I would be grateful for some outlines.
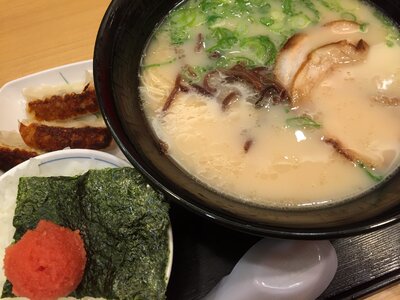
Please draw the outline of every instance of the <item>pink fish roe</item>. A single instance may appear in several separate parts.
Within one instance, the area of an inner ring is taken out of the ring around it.
[[[79,230],[73,231],[71,229],[60,226],[49,221],[41,220],[34,230],[28,230],[18,242],[9,246],[6,250],[4,261],[4,268],[6,276],[13,286],[12,292],[17,296],[27,297],[32,300],[52,300],[69,295],[79,284],[83,276],[86,262],[86,253],[83,241],[79,233]]]

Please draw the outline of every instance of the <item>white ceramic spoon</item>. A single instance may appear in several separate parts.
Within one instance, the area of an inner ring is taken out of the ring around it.
[[[230,274],[222,279],[218,284],[203,300],[264,300],[268,299],[279,300],[312,300],[317,298],[328,286],[332,280],[337,270],[337,258],[335,250],[329,241],[309,241],[285,240],[264,238],[249,249],[236,265]]]

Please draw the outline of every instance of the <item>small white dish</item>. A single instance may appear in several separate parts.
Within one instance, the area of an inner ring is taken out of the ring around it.
[[[67,83],[85,82],[86,78],[86,72],[89,71],[91,72],[93,67],[92,60],[86,60],[46,70],[16,79],[5,84],[0,89],[0,130],[11,131],[18,131],[18,120],[26,119],[25,103],[26,105],[25,98],[23,94],[23,89],[30,87],[38,87],[42,85],[61,85]]]
[[[284,240],[264,238],[249,249],[236,265],[230,274],[221,280],[217,285],[203,300],[263,300],[267,299],[280,300],[314,300],[323,293],[334,277],[338,264],[335,250],[329,241]]]
[[[23,162],[0,176],[0,240],[0,288],[2,288],[6,279],[4,274],[3,265],[3,261],[5,249],[12,242],[15,229],[12,224],[16,205],[19,178],[25,176],[41,176],[45,177],[52,176],[71,176],[83,174],[90,169],[97,169],[123,167],[132,167],[128,162],[110,154],[101,151],[82,149],[65,149],[44,154]],[[168,283],[172,268],[173,250],[173,245],[172,230],[170,226],[168,233],[169,239],[169,258],[166,270],[166,281]]]
[[[19,121],[27,118],[26,109],[26,100],[23,94],[24,88],[39,87],[45,85],[52,85],[56,86],[68,83],[70,84],[85,83],[87,72],[92,72],[93,65],[92,60],[86,60],[53,68],[19,78],[4,84],[0,89],[0,131],[18,131]],[[114,142],[111,146],[103,150],[123,159],[125,158],[121,151]],[[0,170],[0,175],[4,173]]]

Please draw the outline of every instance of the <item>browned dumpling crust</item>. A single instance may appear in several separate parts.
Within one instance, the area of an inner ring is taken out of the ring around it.
[[[1,145],[0,146],[0,170],[5,171],[7,171],[13,167],[23,162],[24,161],[36,156],[40,154],[40,152],[34,151],[32,148],[32,151],[27,150],[19,148],[11,148],[7,146]]]
[[[64,120],[93,113],[99,112],[99,108],[96,97],[95,91],[93,85],[89,83],[85,87],[81,93],[71,93],[63,95],[53,95],[44,99],[31,100],[27,104],[27,112],[33,117],[31,118],[40,121],[49,121]]]
[[[6,171],[17,165],[22,162],[28,159],[36,156],[42,153],[42,152],[29,147],[25,145],[23,141],[18,132],[0,131],[0,170]]]
[[[67,147],[74,148],[97,149],[103,149],[110,145],[112,139],[109,131],[107,127],[92,127],[88,126],[82,127],[64,127],[50,126],[34,122],[30,123],[20,123],[19,130],[21,136],[26,144],[31,147],[43,151],[54,151],[63,149]]]

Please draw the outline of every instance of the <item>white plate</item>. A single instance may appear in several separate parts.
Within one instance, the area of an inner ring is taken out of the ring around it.
[[[24,88],[33,87],[38,87],[42,85],[61,85],[67,83],[85,82],[87,71],[92,71],[92,60],[86,60],[46,70],[17,79],[6,83],[0,90],[0,131],[18,131],[18,121],[21,120],[26,119],[26,113],[25,108],[27,104],[22,92]],[[105,150],[103,150],[125,160],[124,156],[114,142],[113,145]],[[0,175],[4,173],[1,170]]]
[[[92,60],[87,60],[50,69],[26,76],[6,83],[0,90],[0,130],[18,131],[18,120],[24,119],[26,118],[25,107],[25,100],[22,92],[24,88],[44,85],[59,85],[67,83],[81,82],[85,82],[86,76],[85,72],[92,69]]]
[[[1,206],[0,215],[0,290],[5,282],[5,277],[3,269],[3,261],[5,248],[11,243],[15,230],[12,224],[14,213],[9,213],[15,211],[18,183],[19,178],[23,176],[70,176],[82,174],[90,169],[99,169],[109,167],[124,167],[131,166],[128,162],[110,154],[95,150],[75,149],[62,150],[51,152],[38,156],[22,163],[3,174],[0,178],[0,208]],[[172,230],[170,226],[168,233],[169,237],[169,259],[166,271],[166,278],[167,284],[169,279],[172,267],[173,248]]]

